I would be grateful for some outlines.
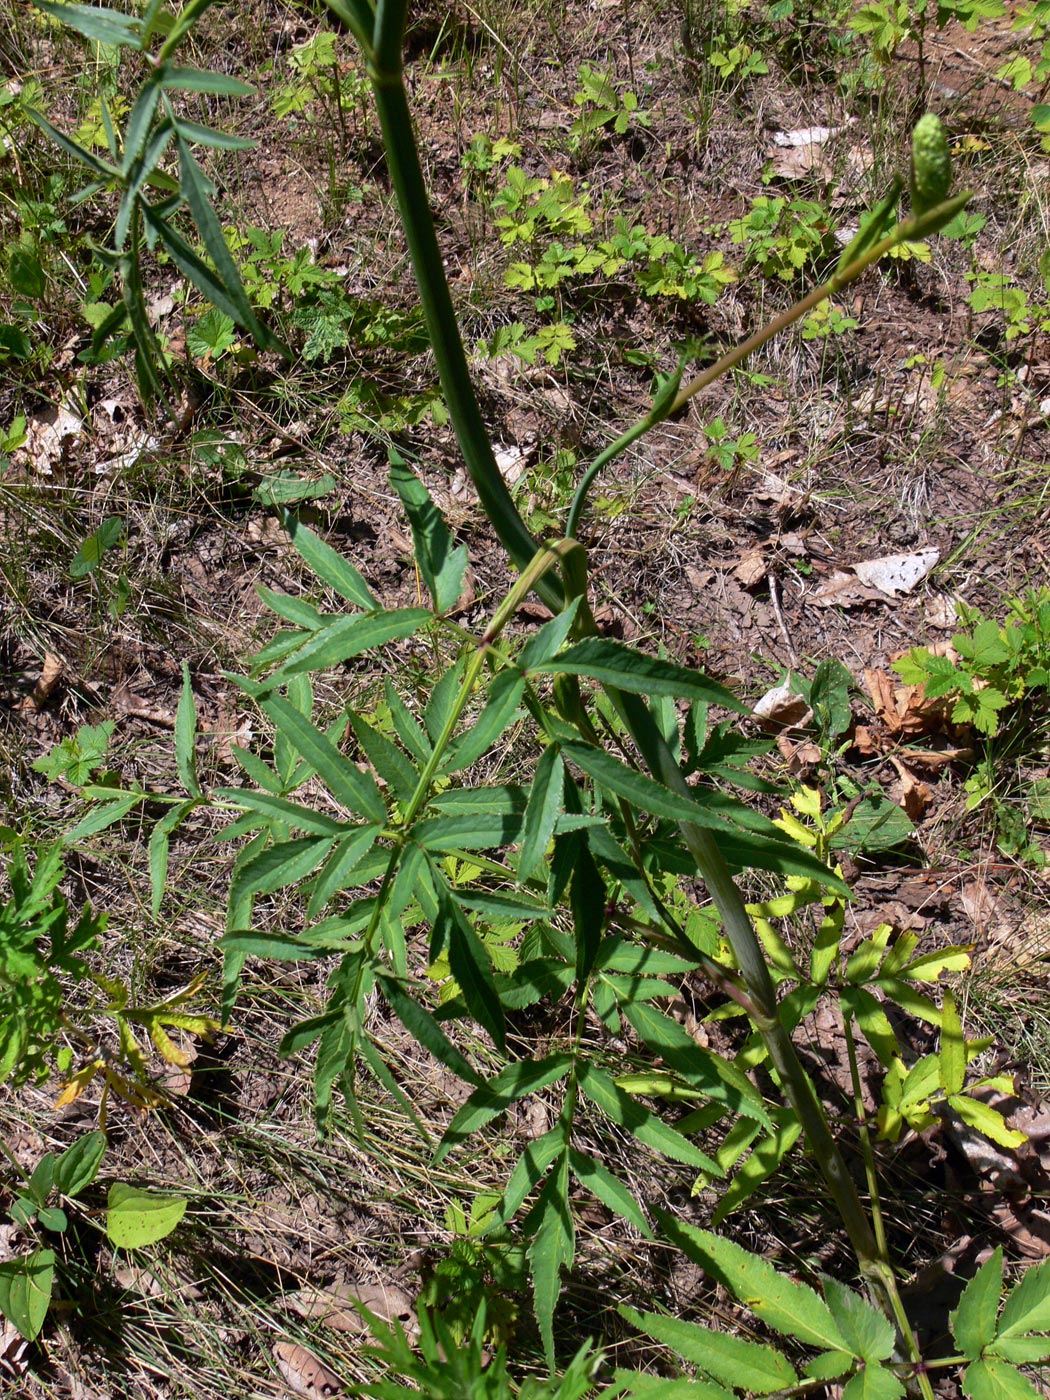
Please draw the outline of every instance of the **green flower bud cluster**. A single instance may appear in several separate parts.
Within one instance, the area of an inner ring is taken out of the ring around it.
[[[913,217],[919,217],[946,199],[952,181],[951,158],[947,134],[941,120],[935,115],[927,112],[915,125],[912,136],[911,187],[911,204]]]

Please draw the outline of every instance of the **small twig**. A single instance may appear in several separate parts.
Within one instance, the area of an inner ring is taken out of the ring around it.
[[[789,660],[793,670],[797,671],[799,667],[799,659],[794,647],[792,639],[783,614],[779,598],[776,576],[772,572],[767,575],[767,580],[772,606],[780,629],[787,648]]]

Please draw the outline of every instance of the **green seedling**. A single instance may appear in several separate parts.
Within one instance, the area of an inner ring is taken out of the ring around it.
[[[73,1208],[90,1225],[95,1214],[80,1199],[97,1179],[106,1148],[106,1134],[98,1129],[83,1136],[59,1154],[47,1153],[27,1178],[6,1147],[1,1147],[21,1181],[13,1187],[9,1216],[20,1231],[40,1241],[32,1249],[0,1264],[0,1313],[27,1341],[34,1341],[41,1333],[53,1300],[59,1264],[56,1252],[45,1240],[66,1234],[70,1225],[69,1208]],[[137,1249],[160,1242],[174,1231],[186,1211],[186,1199],[116,1183],[110,1185],[103,1226],[106,1237],[115,1248]]]

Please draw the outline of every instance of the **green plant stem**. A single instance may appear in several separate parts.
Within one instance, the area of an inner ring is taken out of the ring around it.
[[[864,1102],[851,1017],[844,1013],[843,1025],[854,1097],[854,1110],[857,1122],[868,1189],[872,1223],[878,1248],[883,1259],[890,1259],[882,1212],[876,1164]],[[921,1363],[921,1355],[915,1335],[904,1309],[898,1290],[894,1287],[889,1297],[900,1336],[906,1349],[910,1362],[917,1366]],[[924,1371],[918,1370],[914,1375],[923,1400],[934,1400],[932,1385]]]
[[[966,191],[920,217],[899,222],[892,231],[853,262],[760,328],[684,386],[662,412],[654,410],[630,427],[601,453],[587,469],[578,486],[571,504],[565,534],[576,538],[589,491],[600,471],[655,425],[679,411],[689,400],[740,364],[769,341],[820,304],[846,287],[900,243],[919,239],[943,224],[945,210],[949,204],[954,212],[962,208],[972,195]]]
[[[388,168],[397,198],[439,378],[463,458],[484,511],[511,559],[520,570],[526,568],[540,546],[525,525],[499,470],[473,387],[431,215],[428,192],[419,161],[403,78],[401,47],[405,0],[381,0],[377,16],[374,47],[369,70],[382,131]],[[559,612],[566,599],[557,579],[548,573],[537,580],[536,591],[549,608]]]

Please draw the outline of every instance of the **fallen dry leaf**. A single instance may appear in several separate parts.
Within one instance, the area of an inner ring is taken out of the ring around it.
[[[289,1295],[286,1300],[288,1307],[301,1316],[338,1331],[362,1334],[368,1331],[366,1322],[354,1304],[361,1304],[382,1321],[400,1324],[410,1338],[418,1335],[418,1324],[412,1299],[399,1285],[388,1282],[334,1284],[327,1288],[308,1287]]]
[[[944,700],[928,700],[923,686],[909,686],[898,684],[882,669],[866,669],[863,673],[864,686],[872,700],[877,715],[892,736],[910,738],[935,730],[944,720]]]
[[[734,567],[733,572],[734,577],[746,588],[753,587],[765,577],[768,571],[768,567],[765,551],[762,546],[754,546],[743,553]]]
[[[939,561],[941,552],[934,547],[914,553],[886,556],[868,561],[862,561],[853,565],[853,571],[862,582],[891,597],[909,593],[929,574]]]
[[[16,463],[28,462],[37,473],[44,476],[52,476],[54,468],[62,459],[69,444],[79,438],[83,430],[83,418],[64,405],[51,408],[38,417],[31,418],[27,425],[24,445],[12,456]]]
[[[43,707],[59,683],[63,668],[61,660],[51,653],[45,653],[40,675],[32,692],[15,707],[23,711],[37,711]]]
[[[795,743],[784,733],[777,738],[777,747],[787,763],[789,775],[796,777],[810,772],[820,764],[823,756],[819,745],[807,740]]]
[[[276,1363],[281,1375],[294,1392],[313,1400],[341,1395],[345,1391],[337,1376],[307,1349],[296,1343],[282,1341],[275,1344],[273,1350]]]
[[[808,600],[821,607],[840,606],[846,608],[860,606],[873,601],[886,602],[886,596],[878,589],[866,585],[852,573],[847,573],[841,570],[836,570],[818,586]]]
[[[753,715],[763,722],[763,727],[774,729],[794,727],[805,723],[813,714],[804,698],[795,691],[793,677],[789,673],[780,684],[766,692],[754,706]]]
[[[920,780],[896,755],[890,755],[890,761],[897,770],[899,777],[899,794],[894,794],[893,798],[913,821],[919,820],[932,800],[932,792],[928,785]]]

